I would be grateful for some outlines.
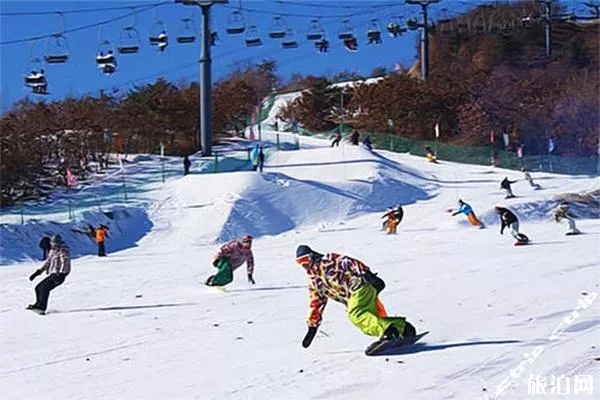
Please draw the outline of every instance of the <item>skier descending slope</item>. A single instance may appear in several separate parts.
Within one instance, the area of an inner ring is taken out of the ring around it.
[[[503,234],[503,232],[506,227],[510,227],[511,231],[511,235],[518,241],[514,245],[523,245],[529,243],[529,238],[524,234],[519,232],[519,222],[517,216],[512,212],[506,208],[498,206],[495,207],[496,212],[499,216],[501,221],[501,228],[500,233]]]
[[[304,268],[310,280],[309,285],[309,304],[308,331],[301,344],[305,348],[309,347],[322,320],[322,314],[329,298],[346,305],[349,320],[366,335],[379,337],[383,340],[391,340],[403,337],[407,339],[415,337],[416,333],[414,326],[406,321],[404,317],[388,317],[382,303],[378,298],[378,294],[385,288],[385,283],[364,264],[360,261],[349,257],[334,253],[324,255],[314,251],[308,246],[302,245],[297,248],[296,255],[296,262]]]
[[[233,281],[233,271],[245,263],[247,264],[248,283],[255,284],[253,277],[254,265],[254,257],[251,249],[253,236],[246,235],[239,241],[235,240],[229,242],[222,246],[216,255],[213,262],[213,266],[218,269],[217,274],[209,276],[205,283],[207,286],[223,286],[228,284]]]

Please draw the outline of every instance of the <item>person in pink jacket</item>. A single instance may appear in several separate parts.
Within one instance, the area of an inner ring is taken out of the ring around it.
[[[256,284],[253,278],[254,266],[254,257],[251,249],[253,236],[247,235],[240,240],[231,241],[222,246],[214,258],[213,265],[219,271],[214,275],[209,276],[205,283],[207,286],[224,286],[233,281],[233,272],[243,264],[246,263],[247,267],[247,274],[249,283]]]

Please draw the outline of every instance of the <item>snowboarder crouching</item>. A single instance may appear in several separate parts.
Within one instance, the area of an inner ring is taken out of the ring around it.
[[[525,235],[519,232],[519,222],[517,216],[512,212],[506,208],[497,206],[495,208],[496,213],[499,215],[501,222],[501,228],[500,233],[503,234],[503,232],[506,227],[510,227],[511,231],[511,235],[517,240],[517,244],[525,244],[529,242],[529,238]]]
[[[322,321],[322,314],[329,298],[343,304],[347,309],[347,314],[350,321],[366,335],[378,337],[384,340],[390,339],[416,337],[416,331],[413,325],[406,321],[404,317],[388,317],[384,307],[378,298],[378,294],[385,288],[385,283],[364,264],[358,260],[335,253],[324,255],[312,250],[309,246],[302,245],[297,248],[296,255],[296,263],[303,267],[309,278],[309,301],[308,330],[302,342],[302,346],[306,348],[310,346]]]
[[[253,237],[246,234],[241,240],[234,240],[229,242],[222,246],[214,258],[213,265],[219,271],[214,275],[210,275],[205,284],[209,286],[224,286],[233,281],[233,272],[245,262],[247,266],[247,274],[249,283],[256,284],[253,278],[254,266],[254,260],[253,253],[251,249]]]
[[[466,203],[461,199],[458,200],[459,208],[457,211],[452,214],[452,216],[455,216],[461,213],[465,214],[466,215],[468,220],[473,226],[477,226],[484,229],[484,225],[480,222],[469,204]]]

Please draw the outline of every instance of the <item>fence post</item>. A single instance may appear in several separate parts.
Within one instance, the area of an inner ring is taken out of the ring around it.
[[[218,154],[217,152],[213,153],[215,154],[214,165],[214,172],[218,172]]]
[[[24,209],[22,201],[21,203],[20,211],[21,219],[21,225],[25,224],[24,223]]]
[[[280,136],[278,132],[276,135],[276,140],[277,150],[280,150]]]
[[[394,151],[394,136],[392,135],[390,135],[390,150],[393,151]]]

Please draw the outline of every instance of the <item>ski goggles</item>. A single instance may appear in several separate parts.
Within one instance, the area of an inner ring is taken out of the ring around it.
[[[296,258],[296,263],[302,266],[304,266],[309,265],[312,261],[312,256],[311,254],[307,254]]]

